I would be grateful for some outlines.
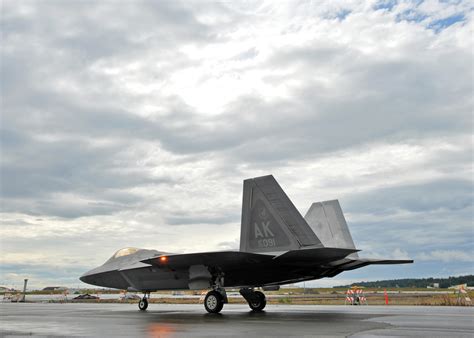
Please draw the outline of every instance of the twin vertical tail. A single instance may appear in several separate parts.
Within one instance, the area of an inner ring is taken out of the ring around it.
[[[296,250],[306,247],[322,247],[322,243],[293,204],[272,175],[244,180],[241,230],[240,251],[251,252],[278,252]]]
[[[325,247],[329,247],[351,249],[356,249],[352,237],[350,233],[344,216],[338,200],[332,200],[321,202],[313,203],[304,218],[312,229],[318,236]],[[353,258],[358,258],[358,253],[354,253],[349,256]]]
[[[409,259],[381,259],[359,258],[356,249],[341,208],[337,200],[313,203],[304,218],[303,218],[272,175],[244,180],[240,248],[243,252],[266,253],[277,254],[276,259],[283,261],[287,259],[307,260],[327,264],[332,267],[327,273],[328,277],[334,276],[343,271],[356,269],[371,264],[395,264],[414,263]]]
[[[338,201],[329,201],[317,203],[313,203],[304,219],[272,175],[260,177],[244,180],[241,230],[240,251],[249,252],[280,252],[303,249],[329,247],[336,248],[355,249],[351,236]]]

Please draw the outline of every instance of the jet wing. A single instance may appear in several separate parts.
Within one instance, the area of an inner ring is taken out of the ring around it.
[[[218,266],[222,268],[227,268],[235,266],[241,266],[242,264],[255,263],[261,263],[272,260],[274,256],[272,255],[250,253],[248,252],[226,251],[220,252],[208,252],[184,254],[166,254],[160,255],[147,259],[141,261],[141,262],[161,267],[174,268],[181,268],[195,265]]]
[[[292,250],[279,255],[267,254],[260,254],[245,252],[228,251],[218,252],[191,253],[189,254],[164,254],[140,261],[143,263],[150,264],[155,266],[171,268],[183,268],[195,265],[218,266],[222,268],[230,268],[234,266],[243,266],[247,264],[263,263],[268,262],[290,264],[294,263],[299,264],[303,263],[320,264],[336,261],[342,259],[350,254],[359,251],[354,249],[328,248],[321,247],[319,248]]]
[[[274,260],[281,262],[288,263],[296,262],[298,263],[302,262],[307,263],[325,263],[339,260],[344,258],[350,254],[360,250],[353,249],[337,248],[319,247],[319,248],[292,250],[275,257],[274,256]]]

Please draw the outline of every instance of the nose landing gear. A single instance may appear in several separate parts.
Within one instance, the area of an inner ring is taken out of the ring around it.
[[[150,293],[145,293],[142,299],[139,301],[138,306],[141,311],[145,311],[147,309],[148,305],[148,299],[146,299],[150,297]]]

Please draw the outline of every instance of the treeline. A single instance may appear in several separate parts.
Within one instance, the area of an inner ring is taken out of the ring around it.
[[[440,288],[447,288],[451,286],[462,284],[466,284],[469,286],[474,286],[474,275],[467,275],[465,276],[442,278],[401,279],[389,280],[376,281],[370,282],[360,282],[354,283],[350,285],[344,285],[334,287],[336,288],[343,288],[353,286],[355,285],[360,286],[375,288],[380,287],[398,287],[402,288],[406,287],[417,288],[425,288],[429,286],[433,286],[434,283],[438,283]]]

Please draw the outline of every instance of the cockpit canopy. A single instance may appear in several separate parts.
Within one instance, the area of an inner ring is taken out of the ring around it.
[[[149,258],[160,254],[160,252],[153,250],[139,248],[131,247],[127,247],[119,250],[115,252],[113,256],[108,259],[104,264],[106,264],[112,262],[117,261],[117,259],[121,262],[127,261],[127,259],[120,259],[120,258],[132,255],[134,255],[134,259],[138,261],[142,259]]]
[[[129,255],[135,253],[141,249],[133,247],[128,247],[118,250],[113,256],[113,258],[116,258]]]
[[[133,247],[128,247],[120,249],[116,252],[115,253],[108,261],[121,257],[130,255],[135,253],[143,249],[141,249]]]

